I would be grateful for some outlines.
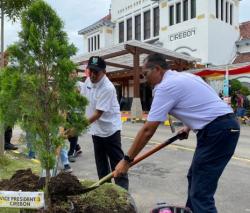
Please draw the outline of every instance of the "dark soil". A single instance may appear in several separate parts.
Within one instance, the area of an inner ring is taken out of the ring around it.
[[[82,193],[84,189],[84,188],[77,178],[77,177],[67,173],[61,173],[56,176],[51,178],[49,185],[49,192],[51,196],[52,202],[61,201],[67,201],[67,196],[72,195],[77,195]]]
[[[26,169],[28,170],[19,170],[8,180],[4,180],[0,182],[0,189],[4,190],[15,191],[20,191],[18,190],[25,191],[37,191],[39,190],[37,187],[38,182],[39,178],[38,176],[32,173],[31,169]]]
[[[76,176],[68,173],[59,173],[56,177],[52,177],[49,186],[49,190],[51,197],[52,205],[52,209],[49,213],[117,213],[136,213],[135,207],[132,199],[126,191],[117,186],[113,184],[105,184],[94,190],[88,193],[84,194],[82,193],[85,188],[91,185],[91,182],[86,183],[80,183]],[[38,191],[41,187],[41,182],[38,176],[32,173],[33,172],[29,169],[25,170],[19,170],[8,180],[4,180],[0,181],[0,190],[19,191],[19,190],[26,191]],[[48,213],[48,211],[40,210],[30,210],[24,212]]]

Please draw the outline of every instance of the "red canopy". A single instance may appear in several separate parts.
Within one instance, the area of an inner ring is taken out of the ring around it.
[[[201,71],[200,71],[194,74],[201,76],[202,77],[204,77],[224,75],[226,74],[226,70],[218,70],[206,69]],[[250,65],[247,65],[247,66],[231,69],[229,69],[228,74],[231,75],[237,75],[246,73],[250,73]]]

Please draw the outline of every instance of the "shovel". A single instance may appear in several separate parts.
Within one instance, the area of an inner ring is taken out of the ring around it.
[[[146,152],[140,156],[134,159],[134,160],[131,164],[130,162],[130,167],[134,166],[134,165],[148,157],[168,145],[179,139],[186,139],[187,137],[187,133],[183,132],[183,133],[178,134],[174,136],[162,143],[156,146],[150,150]],[[83,189],[83,193],[86,193],[91,191],[97,188],[106,182],[110,180],[114,176],[114,172],[111,172],[111,173],[102,178],[97,182],[93,184],[89,187],[85,189]]]

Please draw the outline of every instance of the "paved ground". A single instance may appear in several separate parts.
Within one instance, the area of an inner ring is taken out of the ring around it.
[[[179,141],[167,147],[140,163],[130,170],[129,176],[130,180],[130,192],[135,200],[139,213],[148,213],[151,208],[158,202],[166,202],[172,204],[177,204],[181,205],[185,204],[187,183],[186,178],[186,174],[193,156],[193,151],[195,147],[195,134],[191,134],[188,140]],[[230,161],[220,180],[217,192],[215,198],[219,213],[229,213],[234,212],[241,213],[250,212],[250,138],[250,127],[243,126],[238,146],[233,160]],[[78,158],[77,162],[71,164],[75,174],[81,179],[92,179],[97,180],[97,176],[96,171],[93,154],[93,148],[91,139],[89,135],[84,135],[78,140],[83,149],[83,155]],[[134,137],[142,124],[132,123],[128,122],[123,124],[122,138],[123,148],[126,153],[132,142]],[[150,144],[145,149],[149,149],[156,144],[160,143],[173,135],[168,127],[162,125],[158,129]],[[12,141],[16,142],[22,132],[17,127],[14,132]]]
[[[176,143],[160,151],[149,158],[143,161],[130,170],[129,176],[130,180],[130,192],[135,200],[139,213],[146,213],[158,202],[167,202],[171,204],[178,204],[182,205],[185,204],[187,183],[186,178],[186,174],[189,167],[195,145],[195,135],[191,134],[188,140]],[[250,212],[250,139],[250,127],[243,127],[241,136],[239,141],[239,145],[236,151],[234,159],[228,165],[220,180],[217,192],[215,197],[218,209],[218,212],[225,213],[237,212],[239,213]],[[97,179],[93,153],[93,148],[91,138],[87,135],[83,135],[79,141],[83,149],[83,154],[72,166],[76,175],[80,178],[85,179],[83,178]],[[132,142],[132,140],[141,125],[141,124],[124,123],[122,134],[123,149],[126,151]],[[156,143],[162,142],[172,135],[169,127],[161,126],[149,144],[145,149],[148,149]]]

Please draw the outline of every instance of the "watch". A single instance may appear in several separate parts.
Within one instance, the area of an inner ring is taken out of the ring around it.
[[[129,163],[131,163],[135,160],[133,159],[131,159],[128,155],[124,155],[124,158],[123,159]]]

